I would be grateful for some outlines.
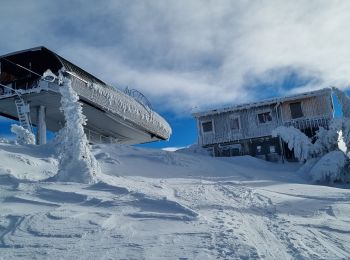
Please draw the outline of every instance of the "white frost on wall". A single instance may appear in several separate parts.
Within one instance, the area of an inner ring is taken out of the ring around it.
[[[12,124],[11,127],[11,132],[15,134],[16,136],[16,142],[19,144],[35,144],[35,137],[33,133],[19,125],[15,124]]]
[[[100,171],[99,165],[90,150],[90,147],[83,127],[86,123],[86,119],[82,112],[81,104],[78,102],[79,98],[77,94],[73,89],[71,85],[71,80],[65,78],[63,84],[59,89],[61,96],[61,109],[64,114],[65,120],[65,127],[58,133],[59,165],[59,170],[55,180],[62,181],[67,181],[85,183],[94,183],[96,180],[96,176]]]

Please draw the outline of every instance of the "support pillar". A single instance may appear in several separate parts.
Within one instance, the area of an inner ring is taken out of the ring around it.
[[[37,107],[37,127],[36,142],[38,145],[45,144],[46,144],[46,107],[42,105],[41,105]]]
[[[281,154],[282,163],[285,163],[285,161],[284,148],[281,137],[278,137],[279,139],[280,152]]]

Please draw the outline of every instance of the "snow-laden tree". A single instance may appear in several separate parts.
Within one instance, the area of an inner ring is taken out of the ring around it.
[[[11,132],[15,134],[16,136],[16,142],[19,144],[35,144],[35,137],[33,133],[19,125],[15,124],[12,124],[11,127]]]
[[[308,137],[300,131],[293,127],[289,127],[281,126],[277,128],[272,132],[272,136],[276,137],[279,136],[287,143],[290,150],[294,150],[295,157],[300,161],[303,162],[309,158],[312,144]]]
[[[320,157],[332,151],[340,150],[339,149],[338,143],[339,135],[339,129],[341,129],[341,125],[339,120],[334,119],[330,122],[329,129],[325,129],[322,127],[320,127],[315,136],[316,140],[312,147],[311,153],[312,157]]]
[[[333,90],[337,97],[340,103],[342,108],[343,117],[340,121],[339,119],[339,124],[341,127],[342,133],[343,139],[346,145],[347,149],[347,155],[350,151],[349,149],[350,147],[350,100],[348,96],[342,91],[334,87],[333,86]]]
[[[100,171],[99,166],[93,154],[91,153],[90,146],[83,127],[86,123],[86,119],[82,112],[81,104],[78,102],[79,98],[77,94],[72,87],[70,79],[60,77],[63,82],[59,89],[61,96],[61,111],[63,112],[65,119],[65,124],[64,128],[60,130],[56,139],[58,145],[59,159],[59,170],[55,178],[56,180],[63,181],[68,181],[86,183],[92,183],[96,181],[96,176]]]
[[[318,160],[310,170],[310,174],[313,181],[317,182],[321,181],[323,182],[332,183],[336,181],[346,181],[347,175],[345,167],[347,162],[347,158],[343,152],[338,150],[334,150],[326,154]]]
[[[333,182],[340,181],[344,182],[350,180],[350,155],[349,151],[350,143],[350,99],[345,93],[338,89],[332,88],[337,97],[341,105],[343,113],[343,118],[337,119],[333,119],[330,124],[329,129],[319,128],[315,137],[316,140],[313,142],[303,133],[299,130],[293,127],[286,127],[282,126],[277,128],[273,131],[273,136],[279,136],[287,143],[290,150],[294,149],[294,153],[297,159],[301,162],[307,162],[302,168],[302,172],[308,172],[314,182]],[[341,132],[345,143],[348,148],[346,154],[339,149],[338,141],[340,132]]]

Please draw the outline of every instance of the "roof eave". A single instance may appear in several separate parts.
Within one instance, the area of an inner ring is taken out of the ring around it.
[[[307,98],[315,96],[317,96],[328,93],[331,94],[331,88],[323,88],[323,89],[312,91],[302,93],[290,96],[284,97],[279,97],[268,100],[248,103],[231,107],[206,111],[194,113],[191,114],[195,118],[217,114],[230,112],[234,112],[238,111],[255,107],[260,107],[275,104],[282,102],[287,102],[295,100]]]

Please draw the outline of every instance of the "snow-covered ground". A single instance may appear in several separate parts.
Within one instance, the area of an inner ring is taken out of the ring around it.
[[[0,259],[212,259],[252,259],[256,258],[277,259],[345,259],[350,257],[350,187],[329,187],[310,184],[309,180],[297,173],[298,164],[274,164],[250,157],[216,158],[196,154],[143,149],[114,145],[93,146],[93,151],[101,167],[102,173],[98,176],[99,182],[95,184],[83,184],[48,181],[57,172],[58,164],[53,147],[49,145],[39,146],[28,145],[24,146],[0,143]]]

